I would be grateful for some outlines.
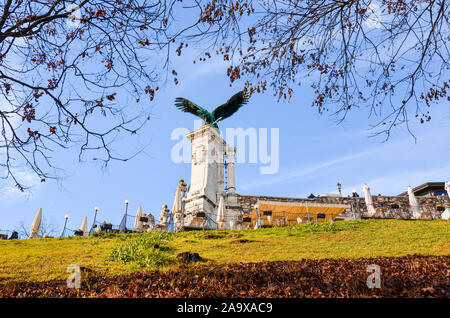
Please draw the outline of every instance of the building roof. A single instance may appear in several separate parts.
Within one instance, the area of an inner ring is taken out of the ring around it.
[[[444,190],[445,192],[444,184],[445,186],[445,182],[427,182],[423,184],[413,188],[413,192],[414,194],[428,190],[432,191],[433,190]],[[397,195],[400,196],[404,196],[408,195],[408,192],[407,191]]]

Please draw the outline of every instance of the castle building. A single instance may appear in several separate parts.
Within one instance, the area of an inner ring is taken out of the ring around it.
[[[191,179],[187,196],[183,198],[184,203],[183,226],[185,230],[198,229],[217,229],[219,225],[217,219],[219,208],[219,203],[224,202],[225,207],[223,216],[221,220],[225,219],[225,228],[239,229],[246,228],[281,226],[302,223],[347,220],[368,216],[371,210],[374,214],[369,217],[382,218],[400,218],[405,219],[412,218],[412,213],[408,193],[403,193],[397,196],[388,196],[352,197],[344,197],[340,195],[330,195],[306,198],[294,198],[248,195],[241,195],[236,193],[236,182],[234,169],[236,148],[228,146],[222,137],[219,130],[209,125],[205,125],[185,135],[192,145]],[[444,182],[430,182],[412,189],[417,198],[418,207],[421,219],[438,219],[446,208],[450,208],[450,200],[444,188]]]

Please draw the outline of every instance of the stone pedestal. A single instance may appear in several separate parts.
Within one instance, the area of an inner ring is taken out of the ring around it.
[[[186,136],[192,143],[191,181],[187,197],[184,199],[186,215],[184,222],[185,228],[194,228],[213,229],[217,228],[216,220],[219,195],[223,191],[224,185],[224,164],[223,159],[225,146],[225,142],[221,136],[219,130],[207,125],[188,133]]]

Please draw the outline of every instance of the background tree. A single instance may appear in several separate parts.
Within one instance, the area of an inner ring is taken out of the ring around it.
[[[54,223],[50,222],[44,217],[42,220],[40,229],[39,234],[40,237],[44,238],[48,236],[49,237],[53,237],[58,234],[58,229],[56,225]],[[30,232],[31,224],[26,225],[23,221],[16,227],[16,231],[18,232],[20,238],[25,239],[29,238],[30,234]]]
[[[414,117],[423,124],[431,119],[430,106],[440,100],[449,101],[449,11],[449,1],[442,0],[378,1],[349,0],[345,1],[323,0],[308,1],[292,0],[245,0],[241,1],[211,0],[202,5],[200,33],[191,34],[191,38],[210,44],[198,60],[203,61],[216,54],[231,62],[228,73],[231,83],[241,78],[246,80],[246,86],[250,93],[263,92],[270,88],[279,99],[289,99],[298,85],[307,83],[312,86],[315,96],[312,104],[320,113],[327,112],[337,116],[340,121],[344,120],[350,111],[358,108],[367,109],[370,116],[376,116],[374,134],[384,134],[386,139],[390,136],[393,127],[403,123],[409,129],[410,118]]]

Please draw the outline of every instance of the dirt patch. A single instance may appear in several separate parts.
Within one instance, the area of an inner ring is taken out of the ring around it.
[[[238,238],[242,236],[242,234],[226,232],[217,232],[213,233],[209,232],[208,232],[201,234],[200,238],[201,237],[203,239],[214,239],[233,238]]]
[[[205,261],[198,253],[184,252],[177,254],[177,258],[184,263],[186,263],[203,262]]]
[[[91,268],[80,266],[80,271],[83,272],[88,273],[92,273],[93,271]]]
[[[203,239],[218,239],[225,238],[226,236],[222,234],[207,233],[202,236]]]
[[[47,297],[181,297],[185,298],[198,297],[237,297],[241,298],[252,297],[433,297],[450,298],[450,288],[448,281],[450,266],[450,256],[421,256],[416,255],[401,257],[384,257],[356,259],[329,259],[232,264],[225,266],[218,264],[184,265],[177,270],[163,271],[139,272],[127,275],[90,277],[83,280],[80,290],[66,288],[66,280],[31,283],[8,284],[0,287],[0,297],[39,297],[43,295]],[[367,281],[370,274],[366,270],[372,263],[381,267],[381,288],[368,288]]]
[[[254,242],[256,242],[251,240],[245,239],[240,239],[238,240],[234,240],[229,243],[234,244],[241,244]]]

